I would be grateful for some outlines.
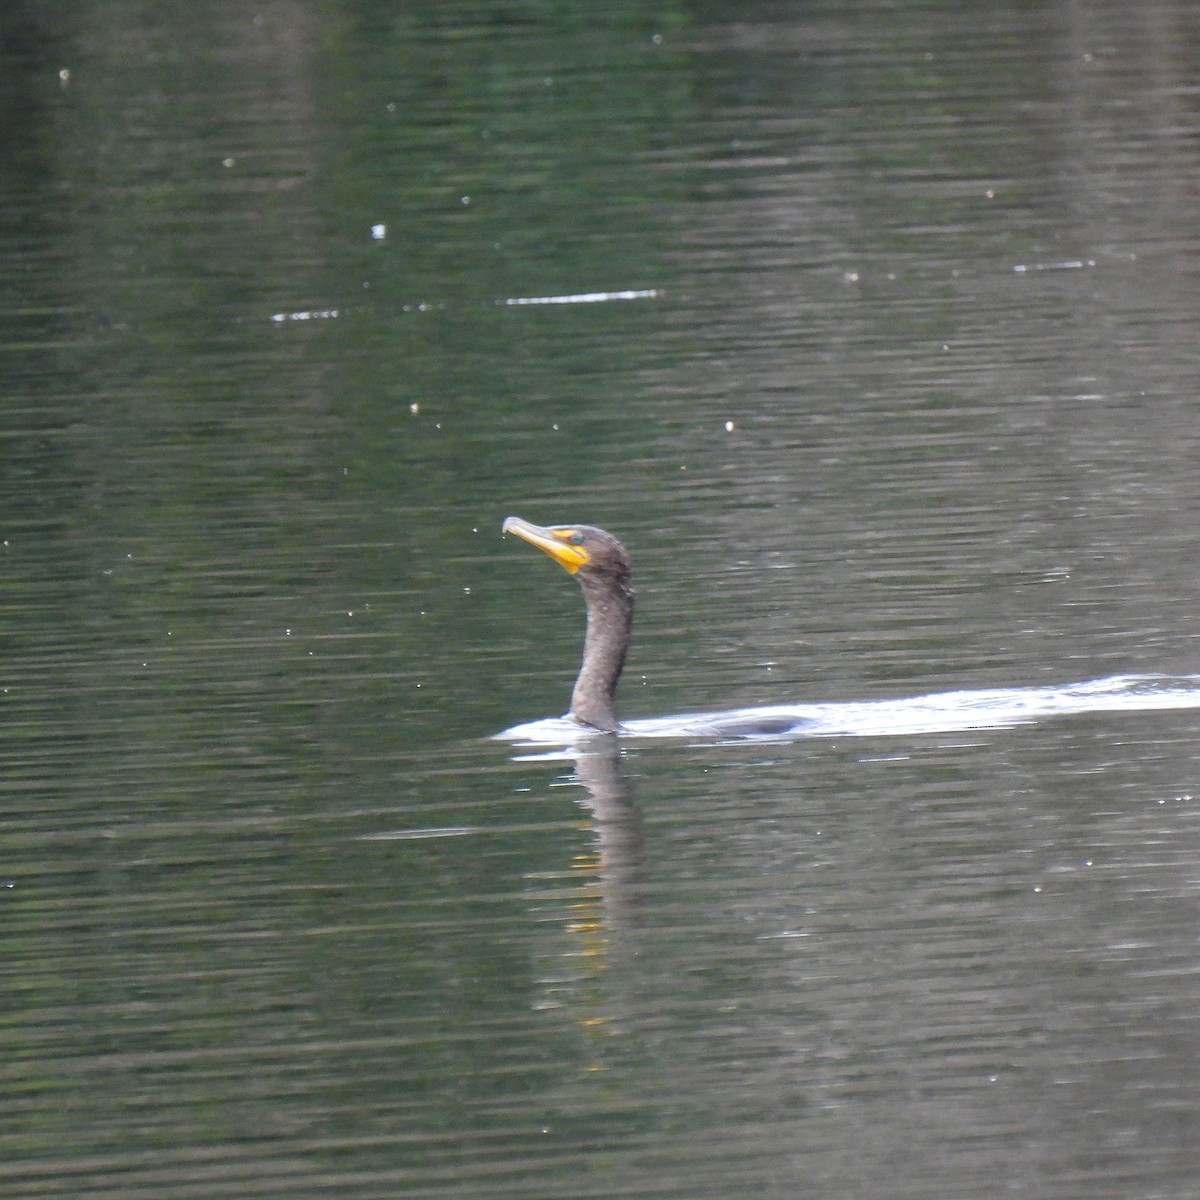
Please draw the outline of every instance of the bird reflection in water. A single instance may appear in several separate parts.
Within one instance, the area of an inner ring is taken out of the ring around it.
[[[597,745],[581,747],[575,758],[574,778],[586,789],[587,799],[581,803],[590,811],[604,927],[610,931],[634,924],[641,893],[644,829],[642,816],[621,768],[621,757],[614,738],[591,739]]]
[[[545,757],[556,762],[569,757],[575,766],[570,778],[577,803],[588,813],[590,844],[572,857],[569,913],[563,925],[569,940],[567,948],[553,953],[547,961],[550,969],[540,980],[542,999],[537,1007],[570,1010],[595,1054],[587,1071],[605,1071],[607,1063],[607,1038],[621,1029],[621,966],[636,954],[636,944],[626,936],[639,925],[643,894],[644,825],[624,772],[617,738],[597,733],[580,737],[569,753],[559,752]]]

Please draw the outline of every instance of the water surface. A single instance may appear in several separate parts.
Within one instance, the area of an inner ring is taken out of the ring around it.
[[[1199,1129],[1195,711],[1198,495],[1195,12],[1178,3],[605,6],[175,4],[18,6],[4,26],[0,495],[5,653],[0,661],[6,978],[0,1178],[4,1196],[600,1197],[994,1196],[999,1190],[1057,1200],[1193,1195]],[[576,588],[555,566],[497,534],[507,512],[612,528],[634,552],[639,617],[621,697],[626,722],[766,706],[830,720],[822,737],[639,739],[529,750],[492,735],[564,710],[583,625]]]

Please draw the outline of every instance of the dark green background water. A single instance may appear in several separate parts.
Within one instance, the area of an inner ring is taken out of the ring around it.
[[[24,1197],[991,1197],[1192,1197],[1200,1130],[1200,826],[1194,713],[1099,714],[975,734],[723,746],[641,745],[613,764],[522,759],[490,733],[565,708],[582,626],[577,590],[554,566],[498,531],[503,516],[596,522],[619,533],[635,554],[640,614],[622,697],[627,715],[1076,681],[1113,672],[1197,672],[1199,361],[1197,10],[1186,2],[693,4],[77,3],[10,4],[0,18],[0,791],[0,1193]],[[505,300],[631,290],[655,296],[591,304],[509,305]]]

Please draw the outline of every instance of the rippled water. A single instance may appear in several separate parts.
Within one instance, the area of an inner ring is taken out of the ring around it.
[[[0,668],[5,1004],[0,1189],[5,1197],[888,1196],[1191,1197],[1200,1129],[1196,717],[1198,575],[1195,11],[1187,4],[766,4],[506,8],[460,0],[439,6],[50,4],[17,8],[4,21],[0,174],[0,523],[5,649]],[[576,587],[556,566],[498,534],[512,512],[610,527],[632,550],[639,612],[620,705],[633,738],[562,738],[583,621]],[[675,725],[671,716],[746,710],[807,722],[758,739]],[[494,736],[530,721],[551,734],[532,747]]]

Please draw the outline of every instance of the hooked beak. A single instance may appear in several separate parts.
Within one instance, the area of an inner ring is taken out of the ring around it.
[[[503,521],[502,532],[515,534],[540,549],[572,574],[589,561],[589,555],[580,543],[571,539],[580,539],[579,531],[571,527],[541,527],[525,521],[520,518],[510,516]]]

